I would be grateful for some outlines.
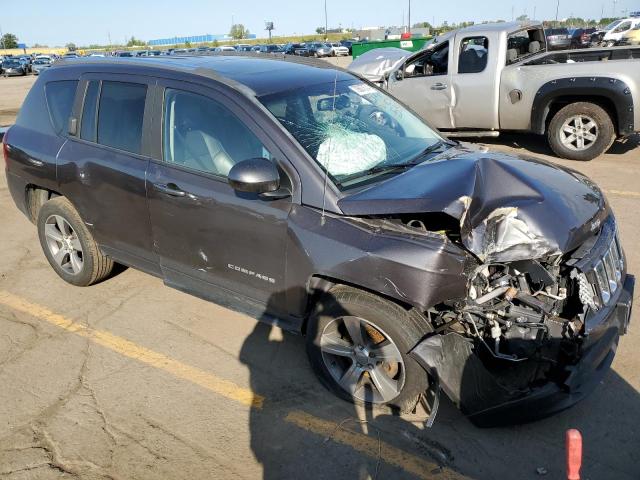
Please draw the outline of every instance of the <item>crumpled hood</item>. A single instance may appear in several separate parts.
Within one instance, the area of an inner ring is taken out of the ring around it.
[[[538,160],[510,156],[498,153],[485,153],[457,147],[404,173],[340,200],[338,204],[345,214],[355,216],[389,216],[414,213],[443,212],[459,220],[462,243],[483,262],[508,261],[539,258],[567,252],[577,247],[598,229],[603,220],[610,214],[603,193],[591,180],[578,172]]]
[[[396,69],[403,61],[414,53],[413,52],[393,47],[385,47],[371,50],[359,56],[348,66],[348,70],[361,76],[372,82],[379,82],[384,81],[386,74]]]

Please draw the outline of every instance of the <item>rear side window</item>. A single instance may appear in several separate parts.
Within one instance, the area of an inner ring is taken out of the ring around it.
[[[87,86],[82,114],[80,138],[94,142],[96,141],[96,116],[100,82],[98,81],[90,81]]]
[[[50,116],[55,132],[60,135],[65,131],[72,109],[78,82],[76,79],[69,81],[57,81],[47,83],[45,87],[45,94]]]
[[[97,143],[137,154],[141,153],[142,132],[147,85],[123,82],[103,81],[100,95],[97,131]]]

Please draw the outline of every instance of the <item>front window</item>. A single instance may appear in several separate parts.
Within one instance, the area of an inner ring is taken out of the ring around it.
[[[617,20],[612,22],[603,29],[606,31],[608,31],[612,29],[618,25],[622,20]]]
[[[403,169],[424,161],[428,154],[446,145],[438,134],[432,130],[420,119],[390,96],[363,82],[355,79],[323,83],[260,97],[262,103],[292,135],[315,161],[325,170],[340,189],[351,188],[368,180],[373,181],[384,174],[400,173]]]

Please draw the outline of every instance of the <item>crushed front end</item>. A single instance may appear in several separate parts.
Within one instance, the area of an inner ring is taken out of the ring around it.
[[[555,253],[533,260],[480,262],[468,275],[467,298],[439,305],[428,312],[435,331],[415,347],[412,354],[429,373],[440,387],[476,425],[487,427],[531,421],[567,408],[581,399],[599,383],[611,364],[620,336],[626,332],[631,312],[635,277],[628,274],[613,215],[609,215],[596,232],[578,247],[567,253]]]

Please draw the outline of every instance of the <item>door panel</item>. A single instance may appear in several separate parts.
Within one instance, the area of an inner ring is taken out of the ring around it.
[[[400,78],[397,77],[395,72],[390,75],[388,83],[388,89],[390,93],[408,105],[434,127],[443,129],[452,128],[451,110],[452,96],[450,73],[449,67],[451,54],[447,42],[431,51],[424,52],[410,58],[403,67],[405,72],[400,71]]]
[[[159,256],[165,281],[173,286],[193,291],[208,298],[215,297],[212,292],[221,288],[232,295],[230,302],[237,308],[241,303],[254,302],[269,306],[268,311],[283,312],[286,256],[287,221],[291,203],[291,198],[271,200],[252,194],[237,192],[230,187],[226,179],[229,167],[240,161],[257,156],[270,156],[276,150],[247,114],[217,90],[194,86],[188,87],[168,81],[158,85],[163,90],[157,97],[156,113],[164,120],[158,123],[153,140],[162,146],[160,157],[151,162],[147,178],[147,193],[155,248]]]

